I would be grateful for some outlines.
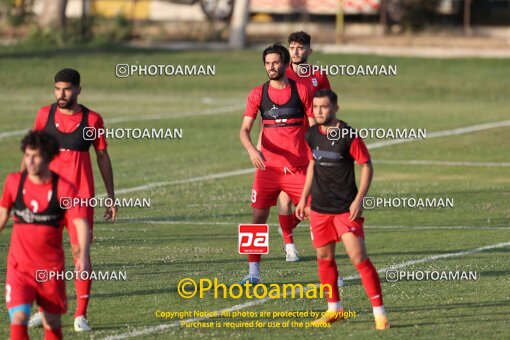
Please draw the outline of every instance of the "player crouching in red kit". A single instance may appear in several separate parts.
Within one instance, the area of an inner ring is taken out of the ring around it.
[[[63,277],[64,265],[64,253],[62,245],[63,224],[65,219],[75,224],[80,249],[74,272],[78,274],[89,269],[89,230],[86,211],[78,205],[65,210],[60,205],[61,198],[73,200],[79,196],[74,185],[50,170],[49,163],[60,152],[57,140],[45,132],[32,130],[22,141],[21,148],[24,154],[25,171],[9,174],[6,179],[0,204],[0,231],[4,227],[9,217],[9,213],[12,208],[14,222],[8,256],[5,295],[7,307],[11,322],[10,339],[28,339],[27,323],[29,319],[31,306],[34,299],[43,311],[44,339],[62,339],[61,316],[67,309],[67,301],[65,291],[65,281]]]
[[[296,216],[302,220],[309,214],[313,244],[317,251],[318,271],[321,284],[330,285],[332,289],[328,298],[328,311],[321,317],[311,323],[316,326],[325,325],[343,318],[344,310],[340,300],[337,282],[338,273],[335,257],[336,242],[341,240],[352,263],[359,272],[364,289],[372,304],[376,329],[381,330],[389,328],[388,320],[384,309],[380,282],[378,273],[368,257],[364,239],[362,209],[362,202],[368,191],[373,175],[373,169],[368,151],[362,139],[356,136],[354,130],[344,122],[337,119],[336,114],[338,110],[337,96],[332,90],[321,90],[315,93],[313,101],[313,111],[317,124],[309,129],[306,134],[307,143],[313,155],[308,167],[302,196],[296,208]],[[355,161],[362,166],[359,191],[356,187],[354,165]],[[306,203],[311,193],[311,210],[307,212]]]

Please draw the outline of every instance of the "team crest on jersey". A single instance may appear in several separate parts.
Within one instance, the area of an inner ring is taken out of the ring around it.
[[[311,81],[312,79],[312,83],[315,88],[316,86],[317,88],[318,84],[317,78],[312,78]]]

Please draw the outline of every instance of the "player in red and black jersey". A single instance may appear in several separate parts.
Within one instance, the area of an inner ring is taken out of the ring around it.
[[[50,164],[50,169],[75,184],[81,197],[85,199],[94,197],[95,193],[91,158],[89,150],[92,145],[97,157],[97,163],[104,182],[108,197],[115,199],[113,173],[105,136],[100,132],[104,127],[103,119],[100,114],[78,103],[78,97],[81,92],[79,72],[73,69],[62,69],[54,77],[54,93],[57,100],[54,104],[42,107],[35,118],[34,130],[44,130],[56,138],[60,146],[60,152]],[[92,280],[83,280],[78,277],[75,281],[75,285],[77,301],[74,326],[76,331],[91,331],[87,318],[87,310],[91,288]],[[71,222],[65,224],[69,234],[72,252],[74,260],[79,250],[75,229]],[[107,207],[104,216],[106,220],[114,221],[116,216],[116,207]],[[88,221],[92,239],[94,207],[86,207]],[[41,325],[39,312],[30,319],[29,327],[35,327]],[[22,171],[24,166],[22,162]]]
[[[61,198],[72,199],[79,197],[76,188],[68,181],[49,169],[49,162],[60,152],[57,140],[47,133],[39,131],[31,131],[22,141],[23,160],[26,170],[7,175],[0,203],[0,232],[6,224],[12,209],[14,222],[8,256],[5,296],[11,323],[10,339],[28,339],[27,323],[29,319],[31,306],[34,299],[42,310],[45,339],[62,339],[61,324],[61,315],[67,311],[67,301],[65,291],[65,281],[48,273],[62,272],[64,268],[64,252],[62,246],[62,234],[65,221],[72,221],[75,228],[79,249],[75,262],[75,272],[89,271],[89,228],[85,209],[78,206],[65,210],[60,207]]]
[[[313,102],[314,115],[317,123],[307,131],[307,142],[313,156],[308,167],[307,174],[302,196],[296,208],[296,216],[302,220],[309,215],[313,245],[317,251],[319,277],[322,284],[328,284],[333,288],[328,299],[328,311],[320,318],[312,322],[316,325],[328,324],[343,318],[343,309],[340,299],[337,282],[338,274],[335,258],[336,242],[341,240],[352,263],[359,272],[364,289],[372,305],[377,330],[390,328],[384,308],[381,287],[378,273],[368,257],[364,239],[362,209],[362,202],[368,191],[373,175],[373,170],[369,153],[362,139],[356,136],[354,130],[344,122],[336,118],[338,107],[336,94],[330,90],[321,90],[315,94]],[[355,181],[354,161],[362,165],[359,191]],[[311,207],[309,212],[306,206],[311,192]]]
[[[305,73],[305,65],[309,65],[307,60],[313,51],[311,47],[311,36],[305,32],[299,31],[290,34],[288,38],[290,57],[290,62],[285,73],[287,78],[304,85],[308,88],[312,95],[317,91],[323,89],[330,89],[330,85],[326,74],[318,71]],[[295,250],[293,235],[293,230],[300,221],[294,215],[292,211],[292,200],[283,190],[278,197],[279,232],[281,233],[286,250],[287,256],[287,261],[298,261],[299,259]],[[260,135],[258,146],[260,149]],[[309,123],[305,121],[307,128]],[[263,132],[261,127],[260,132]]]
[[[310,125],[314,125],[311,94],[307,87],[286,77],[285,72],[291,59],[288,50],[280,44],[270,46],[264,50],[262,57],[269,81],[253,89],[249,95],[240,134],[241,142],[248,152],[253,165],[257,168],[252,189],[252,223],[262,224],[266,223],[271,207],[276,205],[278,195],[283,191],[289,195],[294,204],[298,202],[301,194],[308,162],[308,157],[306,143],[304,136],[306,121]],[[251,253],[248,257],[249,263],[249,274],[243,281],[249,280],[252,284],[260,282],[259,267],[261,255]],[[260,110],[262,122],[261,150],[257,149],[253,144],[250,137],[250,132]],[[298,256],[293,247],[291,255]],[[291,211],[286,214],[294,219]],[[289,247],[287,247],[287,259],[289,259]]]

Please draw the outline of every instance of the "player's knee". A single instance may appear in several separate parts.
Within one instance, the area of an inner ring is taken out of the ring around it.
[[[252,217],[253,223],[259,224],[262,224],[266,222],[269,214],[269,210],[268,208],[266,212],[266,209],[254,209],[253,212],[253,219]]]
[[[45,328],[48,328],[52,330],[56,330],[60,328],[61,328],[61,321],[59,317],[54,317],[48,318],[47,316],[45,324]]]
[[[336,257],[334,257],[334,252],[329,251],[329,250],[324,249],[320,251],[317,251],[317,259],[320,260],[332,260]]]
[[[368,258],[364,253],[360,252],[361,253],[357,253],[350,257],[350,260],[353,265],[356,266],[360,264],[362,262],[367,258]]]
[[[30,307],[29,303],[24,305],[20,305],[9,309],[9,315],[11,323],[11,324],[24,325],[28,324],[30,313]]]
[[[334,256],[332,256],[329,254],[323,254],[319,255],[318,253],[317,258],[319,260],[333,260],[334,258]]]
[[[292,214],[292,202],[290,198],[286,195],[283,195],[279,197],[279,214],[282,215],[287,215]]]

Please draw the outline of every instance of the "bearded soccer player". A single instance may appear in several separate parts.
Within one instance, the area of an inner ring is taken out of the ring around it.
[[[338,274],[335,258],[336,242],[342,241],[351,262],[359,272],[364,289],[373,307],[376,329],[381,330],[390,328],[384,308],[380,281],[376,269],[368,257],[364,239],[362,209],[362,202],[368,191],[373,175],[373,169],[369,153],[362,139],[357,137],[354,130],[344,122],[335,118],[338,110],[337,96],[332,90],[321,90],[314,95],[313,108],[316,124],[306,132],[307,143],[314,155],[309,164],[302,196],[296,208],[296,216],[302,220],[309,214],[311,227],[312,241],[317,253],[318,271],[321,284],[329,284],[332,288],[328,298],[328,310],[322,317],[312,322],[316,326],[329,324],[342,318],[344,310],[340,300],[337,282]],[[361,165],[360,187],[358,191],[355,180],[354,161]],[[306,205],[311,192],[311,209],[308,214]]]
[[[50,164],[49,168],[76,185],[80,196],[84,199],[94,198],[95,193],[91,159],[89,150],[92,145],[96,152],[98,166],[105,185],[108,197],[114,199],[114,189],[113,172],[104,134],[99,133],[104,127],[103,119],[99,114],[78,103],[78,97],[81,92],[80,81],[80,74],[75,69],[62,69],[54,76],[54,92],[57,102],[41,108],[35,119],[34,130],[44,130],[56,138],[60,146],[60,152]],[[87,318],[87,310],[92,283],[90,279],[82,280],[79,276],[75,281],[77,302],[74,325],[76,331],[91,331]],[[75,227],[72,223],[65,223],[69,236],[74,260],[76,261],[79,250]],[[87,211],[87,217],[92,238],[94,207],[85,207]],[[116,214],[116,207],[106,207],[105,219],[114,222]],[[41,325],[41,313],[37,313],[30,319],[29,327],[36,327]]]
[[[310,72],[308,60],[313,51],[311,47],[311,36],[305,32],[300,31],[289,34],[288,41],[291,60],[290,65],[286,69],[286,74],[287,78],[307,86],[313,96],[318,90],[331,88],[327,75],[318,71]],[[294,242],[293,237],[293,230],[300,221],[296,218],[292,212],[292,202],[290,198],[285,192],[281,192],[279,196],[279,203],[278,207],[279,213],[279,222],[280,226],[279,231],[281,232],[286,248],[293,247]],[[299,261],[299,256],[293,256],[292,252],[287,252],[287,261]]]
[[[291,59],[288,50],[280,44],[275,44],[266,48],[263,53],[262,58],[269,80],[265,83],[255,88],[250,92],[240,132],[240,139],[249,154],[251,160],[256,169],[251,198],[252,214],[252,223],[261,224],[266,223],[271,207],[276,205],[278,196],[282,191],[287,193],[294,204],[298,203],[304,183],[308,159],[306,143],[304,136],[306,120],[310,126],[315,123],[313,117],[311,94],[307,87],[286,77],[285,72]],[[249,281],[252,285],[260,282],[259,266],[261,258],[261,254],[249,254],[248,258],[249,264],[249,274],[241,282]],[[260,150],[253,145],[250,134],[259,110],[263,124]],[[293,245],[286,245],[287,255],[297,256],[297,252]]]
[[[61,315],[67,311],[67,302],[65,290],[65,282],[62,278],[64,267],[64,253],[62,245],[63,221],[72,221],[76,231],[78,249],[75,262],[75,271],[78,275],[89,270],[89,230],[86,211],[78,206],[73,206],[66,210],[61,209],[60,200],[63,198],[72,200],[79,197],[76,188],[68,181],[49,169],[49,162],[60,152],[57,140],[47,133],[40,131],[31,131],[22,141],[23,160],[26,170],[7,175],[0,204],[0,232],[5,226],[12,208],[14,222],[8,256],[5,295],[7,307],[10,318],[10,340],[28,339],[27,324],[34,299],[42,310],[42,317],[45,339],[62,339],[61,324]]]
[[[313,95],[319,90],[331,88],[327,75],[319,70],[312,72],[311,64],[308,64],[308,59],[314,50],[311,47],[311,36],[305,32],[301,31],[290,34],[288,38],[289,50],[291,57],[291,62],[290,67],[287,68],[286,73],[288,78],[304,84],[310,89]]]

